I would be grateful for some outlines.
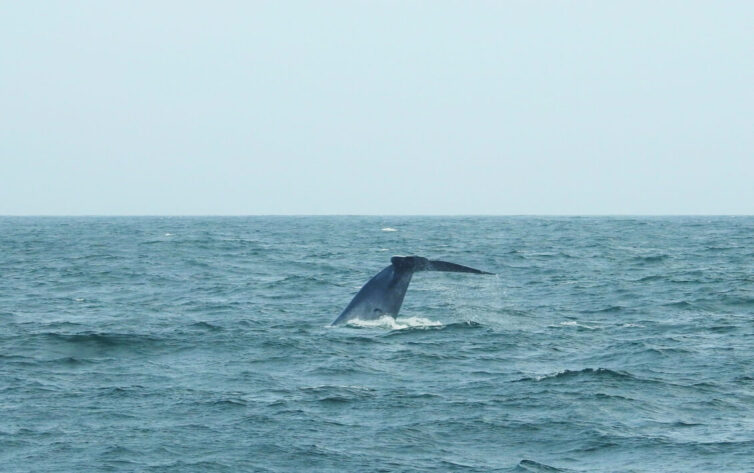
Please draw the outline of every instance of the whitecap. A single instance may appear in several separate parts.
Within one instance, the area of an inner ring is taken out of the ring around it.
[[[366,320],[354,319],[347,322],[347,325],[356,327],[367,328],[383,328],[393,330],[401,330],[411,328],[419,328],[440,327],[444,325],[440,322],[431,320],[426,318],[418,317],[411,317],[396,319],[388,314],[377,319],[371,320]]]
[[[389,227],[384,227],[386,228],[382,228],[382,231],[387,232],[396,232],[397,230],[397,229]]]
[[[165,233],[164,236],[171,236],[174,234],[170,233]]]
[[[562,321],[564,322],[560,322],[557,326],[553,325],[550,325],[550,327],[567,326],[571,326],[583,328],[591,330],[594,330],[598,328],[598,327],[582,324],[576,321]]]

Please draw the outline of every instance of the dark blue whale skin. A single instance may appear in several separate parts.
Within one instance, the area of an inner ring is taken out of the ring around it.
[[[397,316],[404,299],[406,291],[415,272],[428,271],[461,272],[479,274],[494,274],[453,263],[428,259],[423,257],[415,256],[393,256],[391,260],[391,264],[382,270],[365,284],[339,316],[331,325],[339,325],[354,319],[365,320],[373,320],[385,315]]]

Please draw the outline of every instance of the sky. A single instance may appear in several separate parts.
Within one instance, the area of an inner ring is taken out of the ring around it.
[[[754,2],[748,1],[324,1],[0,1],[0,215],[254,215],[258,214],[505,215],[591,215],[754,214]]]

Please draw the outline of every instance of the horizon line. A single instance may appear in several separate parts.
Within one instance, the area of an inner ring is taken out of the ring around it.
[[[281,217],[640,217],[644,218],[653,217],[752,217],[754,214],[718,213],[714,214],[700,213],[659,213],[655,214],[627,213],[585,213],[581,214],[571,213],[543,213],[499,214],[483,213],[455,214],[451,213],[447,214],[410,214],[344,213],[320,214],[314,213],[310,214],[302,213],[263,213],[253,214],[248,214],[0,214],[0,218],[134,218],[145,217],[174,218],[195,218],[199,217],[210,218]]]

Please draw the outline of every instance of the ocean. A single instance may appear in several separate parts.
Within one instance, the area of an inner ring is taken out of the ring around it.
[[[7,472],[584,472],[754,472],[754,217],[270,217],[0,217],[0,471]],[[494,272],[495,276],[424,272],[415,274],[398,318],[329,326],[362,285],[385,266],[393,255],[420,255]]]

